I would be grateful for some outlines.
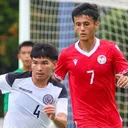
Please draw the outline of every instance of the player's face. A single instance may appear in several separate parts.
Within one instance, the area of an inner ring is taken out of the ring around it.
[[[26,67],[30,67],[31,65],[31,59],[30,55],[32,48],[32,46],[23,46],[20,51],[18,55],[18,57],[22,62],[25,68]]]
[[[34,81],[38,82],[36,81],[41,82],[47,81],[50,77],[55,65],[55,61],[53,61],[48,58],[32,58],[32,77],[34,80]]]
[[[87,41],[95,37],[95,32],[98,27],[99,23],[98,22],[94,22],[93,18],[89,16],[85,15],[79,15],[81,16],[74,17],[74,27],[76,31],[76,32],[78,35],[81,41]]]

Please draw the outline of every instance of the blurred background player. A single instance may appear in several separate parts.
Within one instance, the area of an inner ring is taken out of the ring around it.
[[[3,93],[10,92],[9,97],[9,102],[8,111],[5,117],[4,122],[4,128],[65,128],[67,124],[67,105],[68,101],[67,96],[67,92],[65,86],[56,81],[51,78],[52,73],[56,65],[56,64],[58,57],[58,53],[57,49],[53,46],[48,44],[38,43],[36,43],[33,47],[32,49],[31,56],[32,61],[31,68],[32,71],[28,71],[23,73],[14,73],[16,72],[8,73],[4,74],[0,76],[0,88],[2,92]]]
[[[34,44],[32,41],[25,41],[21,43],[18,48],[17,54],[18,60],[20,60],[22,64],[22,68],[17,68],[19,69],[15,70],[15,72],[19,72],[30,71],[31,69],[31,59],[30,55],[32,48]],[[8,110],[8,103],[9,93],[8,93],[4,95],[4,116],[5,116]]]
[[[115,98],[116,78],[116,73],[118,73],[118,80],[117,84],[123,87],[128,87],[128,77],[126,76],[128,71],[128,63],[119,49],[116,43],[105,40],[101,40],[95,37],[96,31],[99,26],[99,11],[96,4],[84,3],[75,8],[72,13],[72,18],[74,25],[75,30],[79,37],[78,41],[62,51],[59,57],[56,69],[55,70],[55,78],[59,81],[63,80],[68,72],[71,98],[72,107],[73,111],[73,118],[76,123],[77,128],[122,128],[122,121],[119,114],[117,107]]]

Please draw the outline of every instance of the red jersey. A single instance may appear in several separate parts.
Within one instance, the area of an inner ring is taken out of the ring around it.
[[[62,51],[59,57],[57,68],[55,70],[55,77],[59,78],[60,79],[64,79],[65,75],[68,73],[69,77],[69,81],[71,98],[73,113],[73,117],[74,119],[77,123],[79,128],[85,128],[85,126],[91,128],[97,128],[96,126],[103,128],[116,128],[121,127],[122,123],[117,107],[115,97],[116,80],[115,75],[117,73],[124,73],[128,71],[128,64],[122,53],[114,42],[108,42],[110,41],[96,39],[96,44],[93,49],[89,52],[88,53],[80,49],[78,45],[79,41],[67,48]]]

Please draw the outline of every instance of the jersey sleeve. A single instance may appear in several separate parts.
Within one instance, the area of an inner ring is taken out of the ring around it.
[[[8,74],[4,74],[0,76],[0,89],[3,94],[6,93],[10,92],[11,91],[11,87],[9,83],[7,82],[8,76]]]
[[[12,88],[14,82],[17,77],[20,76],[20,73],[16,73],[12,72],[10,73],[4,74],[0,76],[0,89],[4,95],[4,93],[6,93],[10,92]]]
[[[67,116],[68,111],[67,113],[68,100],[67,95],[67,91],[65,87],[63,87],[57,101],[56,108],[56,114],[61,113],[65,113]]]
[[[128,72],[128,62],[125,58],[123,54],[120,50],[117,45],[114,45],[113,49],[112,49],[114,57],[114,66],[116,70],[116,73],[124,74]]]
[[[64,49],[60,54],[58,59],[57,66],[55,69],[54,74],[55,77],[60,80],[63,80],[65,76],[67,73],[66,59],[66,49]]]

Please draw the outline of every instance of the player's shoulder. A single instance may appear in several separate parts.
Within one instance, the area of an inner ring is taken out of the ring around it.
[[[56,86],[56,92],[58,89],[61,90],[59,96],[59,98],[67,98],[68,96],[67,90],[65,86],[61,83],[51,78],[50,77],[49,83],[50,81],[55,88]]]
[[[49,82],[53,84],[53,86],[55,86],[61,88],[65,88],[64,84],[61,83],[56,80],[55,80],[52,78],[50,78]]]
[[[116,44],[117,46],[116,42],[111,41],[107,40],[102,40],[101,38],[100,42],[101,46],[102,46],[115,47]]]
[[[74,50],[75,48],[75,44],[73,44],[68,47],[62,49],[62,53],[64,53],[68,54]]]
[[[30,71],[26,71],[28,72],[11,72],[6,75],[6,80],[10,83],[8,84],[12,84],[16,79],[22,79],[27,78],[32,76],[32,72]]]
[[[73,56],[71,55],[76,51],[75,46],[75,44],[73,44],[68,47],[62,49],[59,55],[59,59],[60,57],[62,59],[63,57],[64,62],[69,56]]]
[[[32,72],[31,71],[28,71],[24,72],[11,72],[7,74],[9,77],[21,78],[25,78],[30,77],[32,76]]]

